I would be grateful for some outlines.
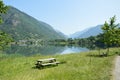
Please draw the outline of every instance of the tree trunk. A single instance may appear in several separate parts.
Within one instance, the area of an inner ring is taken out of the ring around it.
[[[100,48],[98,49],[99,53],[99,57],[100,55]]]
[[[109,55],[109,47],[107,47],[106,57],[107,56]]]

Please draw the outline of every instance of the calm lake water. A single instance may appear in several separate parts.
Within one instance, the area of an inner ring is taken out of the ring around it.
[[[74,53],[78,52],[77,53],[88,51],[89,51],[89,49],[80,47],[78,46],[62,46],[48,45],[27,45],[24,44],[20,45],[11,45],[11,47],[5,50],[5,53],[10,54],[19,54],[27,56],[36,55],[34,54],[48,55],[63,54],[67,54]]]

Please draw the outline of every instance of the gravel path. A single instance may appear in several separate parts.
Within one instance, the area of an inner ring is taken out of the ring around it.
[[[114,80],[120,80],[120,56],[117,56],[115,63],[114,76]]]

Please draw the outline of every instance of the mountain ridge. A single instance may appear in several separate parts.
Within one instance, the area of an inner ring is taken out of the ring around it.
[[[102,33],[102,28],[101,30],[102,25],[96,25],[98,26],[91,27],[87,29],[80,31],[77,32],[71,35],[70,38],[86,38],[91,36],[95,36],[101,33]]]
[[[52,26],[51,26],[48,24],[44,22],[40,21],[29,15],[11,6],[10,5],[10,9],[8,10],[7,14],[2,15],[2,16],[4,23],[3,22],[0,26],[0,30],[1,30],[11,35],[15,40],[28,39],[34,38],[35,39],[42,39],[46,40],[57,39],[65,38],[65,36],[64,36],[61,34],[60,34],[53,29]]]

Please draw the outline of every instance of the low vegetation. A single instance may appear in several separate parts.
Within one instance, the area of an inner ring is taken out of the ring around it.
[[[98,51],[94,51],[86,52],[78,54],[72,54],[62,55],[46,56],[36,55],[29,57],[21,56],[17,54],[10,55],[6,54],[0,54],[0,80],[110,80],[111,77],[112,79],[112,72],[111,72],[113,68],[113,62],[115,57],[114,53],[118,50],[114,48],[115,49],[110,49],[110,53],[108,57],[101,57],[98,55]],[[58,65],[59,66],[51,67],[47,67],[43,69],[37,69],[35,68],[35,64],[37,59],[47,58],[51,58],[49,57],[54,57],[59,61],[63,63]],[[102,50],[103,52],[106,50]]]

